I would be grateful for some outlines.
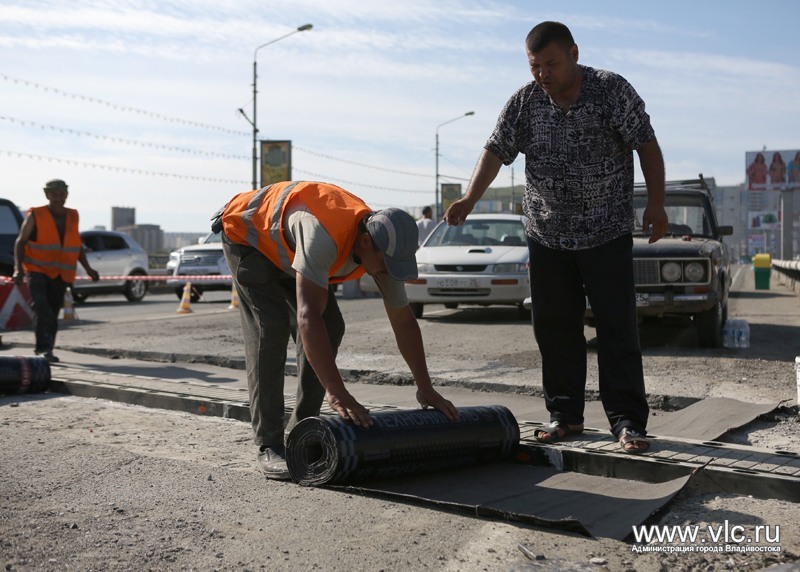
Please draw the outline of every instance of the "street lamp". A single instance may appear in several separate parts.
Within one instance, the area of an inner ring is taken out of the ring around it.
[[[284,35],[259,46],[254,50],[253,63],[253,111],[252,122],[240,107],[239,112],[246,118],[253,128],[252,170],[252,189],[258,188],[258,180],[257,176],[258,168],[257,143],[258,132],[257,123],[257,54],[260,49],[277,42],[299,32],[307,31],[312,29],[312,24],[305,24]]]
[[[439,196],[440,196],[439,173],[439,129],[440,127],[465,117],[474,115],[474,111],[469,111],[455,118],[449,120],[437,125],[436,130],[435,148],[436,162],[435,189],[435,193],[434,220],[439,220],[443,213],[440,212],[440,201]]]

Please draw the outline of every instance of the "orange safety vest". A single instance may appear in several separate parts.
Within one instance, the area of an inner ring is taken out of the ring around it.
[[[28,215],[34,217],[36,229],[36,240],[29,240],[24,249],[23,267],[26,272],[36,272],[44,274],[53,279],[59,277],[65,282],[71,283],[75,280],[77,262],[82,248],[82,244],[79,232],[79,216],[77,210],[66,208],[66,216],[63,245],[54,219],[50,210],[47,206],[29,208]]]
[[[278,183],[259,189],[238,194],[225,206],[222,217],[223,231],[231,241],[252,246],[257,249],[284,272],[295,274],[291,266],[296,252],[291,249],[284,236],[284,213],[289,206],[301,202],[318,220],[334,241],[337,248],[337,257],[329,272],[329,282],[336,283],[359,278],[365,271],[361,265],[345,277],[333,277],[348,259],[356,240],[359,222],[372,211],[362,200],[340,187],[325,183],[292,181]]]

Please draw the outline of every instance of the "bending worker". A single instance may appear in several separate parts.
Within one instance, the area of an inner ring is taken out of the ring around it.
[[[432,387],[419,326],[409,306],[403,281],[417,277],[416,257],[418,230],[413,218],[402,210],[390,208],[375,212],[350,192],[329,183],[282,182],[237,195],[213,218],[212,231],[222,230],[223,249],[239,296],[254,439],[259,448],[258,465],[267,478],[285,480],[289,478],[284,449],[284,436],[299,420],[319,414],[323,398],[343,418],[365,428],[373,424],[368,411],[347,390],[334,360],[346,328],[331,285],[358,278],[366,272],[372,276],[378,285],[401,354],[411,370],[417,386],[417,399],[423,408],[434,407],[451,419],[457,418],[458,410]],[[284,367],[290,334],[296,343],[298,383],[296,405],[284,432]]]

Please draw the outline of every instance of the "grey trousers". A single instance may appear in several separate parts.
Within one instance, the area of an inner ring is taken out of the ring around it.
[[[297,335],[296,318],[297,303],[295,279],[281,270],[255,248],[232,243],[223,234],[223,248],[240,301],[240,313],[244,336],[246,368],[250,399],[250,408],[255,444],[261,446],[283,446],[285,433],[302,419],[318,415],[326,392],[304,354],[302,339]],[[294,410],[284,430],[284,383],[287,348],[290,336],[295,340],[298,383]],[[332,289],[329,288],[327,305],[323,318],[335,357],[344,335],[345,324]]]
[[[58,330],[58,317],[63,304],[66,290],[68,286],[60,277],[52,279],[41,273],[35,272],[29,272],[27,278],[27,283],[31,297],[34,316],[35,344],[35,350],[37,354],[53,351]]]

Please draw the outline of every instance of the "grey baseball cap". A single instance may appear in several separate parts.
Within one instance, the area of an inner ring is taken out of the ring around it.
[[[64,180],[58,179],[54,179],[49,181],[45,184],[44,191],[60,190],[67,191],[68,187]]]
[[[397,280],[403,281],[417,278],[418,272],[415,254],[418,247],[418,227],[412,216],[403,210],[396,208],[388,208],[373,213],[366,223],[368,231],[376,245],[383,252],[387,269],[390,275]]]

